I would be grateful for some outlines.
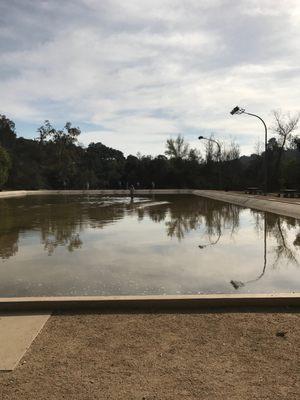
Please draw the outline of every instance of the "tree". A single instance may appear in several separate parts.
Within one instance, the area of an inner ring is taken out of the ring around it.
[[[287,142],[292,140],[292,133],[298,128],[298,124],[300,116],[300,114],[295,114],[297,115],[292,116],[288,113],[283,113],[276,109],[273,113],[275,119],[275,123],[273,129],[273,130],[278,136],[278,156],[275,168],[275,172],[278,177],[280,176],[280,170],[283,153]]]
[[[66,122],[64,128],[60,130],[56,130],[51,124],[49,120],[45,120],[44,124],[38,130],[39,134],[39,138],[38,138],[40,142],[44,142],[47,140],[51,141],[54,143],[62,145],[67,145],[74,144],[78,141],[77,137],[80,135],[81,131],[79,127],[72,127],[71,122]]]
[[[295,137],[292,144],[294,149],[298,149],[296,150],[300,151],[300,137],[298,136],[296,137]]]
[[[195,163],[200,163],[198,162],[202,161],[201,156],[201,154],[199,150],[195,148],[191,149],[190,148],[188,156],[188,160]]]
[[[77,155],[78,155],[76,144],[81,131],[78,127],[72,127],[70,122],[65,123],[64,129],[56,130],[47,119],[42,126],[38,130],[39,135],[38,140],[41,146],[41,151],[45,150],[44,154],[48,161],[45,166],[46,174],[52,185],[58,187],[69,185],[76,172]]]
[[[4,148],[0,146],[0,190],[6,182],[8,178],[8,175],[11,164],[10,158],[8,153]]]
[[[185,141],[184,137],[179,134],[176,139],[172,139],[172,138],[168,139],[166,145],[167,150],[166,148],[165,154],[171,158],[178,159],[184,159],[188,157],[189,155],[189,144],[185,142]]]
[[[8,149],[12,148],[16,140],[15,126],[14,122],[9,119],[4,115],[0,115],[0,143],[4,148]]]
[[[207,164],[209,164],[213,161],[220,161],[222,154],[222,145],[218,140],[214,139],[214,135],[212,132],[207,140],[205,140],[205,159]]]
[[[122,152],[106,146],[99,142],[97,143],[90,143],[86,150],[85,163],[89,171],[93,171],[93,173],[96,178],[96,182],[94,181],[94,185],[100,187],[108,187],[112,186],[117,187],[122,175],[122,171],[125,161],[124,156]]]
[[[231,141],[228,149],[225,145],[221,150],[221,157],[222,161],[230,161],[237,160],[240,156],[240,149],[239,144],[238,144],[233,140],[231,140]]]

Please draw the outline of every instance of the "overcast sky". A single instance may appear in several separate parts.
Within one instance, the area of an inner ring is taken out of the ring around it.
[[[265,118],[268,126],[272,125],[271,110],[279,108],[293,112],[300,110],[300,0],[125,0],[0,0],[0,112],[15,120],[18,134],[27,137],[37,137],[36,129],[47,118],[59,129],[67,120],[82,128],[80,140],[83,144],[99,141],[128,153],[156,154],[164,152],[166,139],[181,132],[193,146],[201,146],[196,136],[213,134],[222,140],[236,139],[245,155],[251,153],[258,138],[263,138],[263,128],[258,120],[244,115],[232,117],[229,113],[233,106],[239,105]]]

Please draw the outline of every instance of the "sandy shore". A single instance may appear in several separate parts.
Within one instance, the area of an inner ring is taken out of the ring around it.
[[[116,399],[146,400],[173,399],[222,399],[241,400],[284,399],[295,400],[300,398],[300,321],[298,313],[232,313],[138,314],[99,314],[57,315],[52,316],[15,371],[0,374],[0,399],[5,400]],[[278,332],[286,332],[284,337],[277,336]]]

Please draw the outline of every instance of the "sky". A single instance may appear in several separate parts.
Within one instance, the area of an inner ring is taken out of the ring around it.
[[[81,128],[80,143],[100,142],[123,151],[125,155],[138,153],[155,155],[164,153],[167,139],[182,134],[193,147],[203,149],[203,144],[196,139],[200,135],[207,136],[213,133],[215,138],[227,142],[233,139],[240,145],[242,155],[252,153],[258,140],[263,141],[263,127],[259,120],[245,115],[231,116],[230,111],[236,104],[264,118],[268,127],[272,127],[272,110],[279,109],[293,113],[300,111],[300,2],[296,0],[144,0],[0,0],[0,114],[4,114],[15,122],[18,136],[37,137],[37,129],[47,118],[57,128],[62,128],[67,120]]]

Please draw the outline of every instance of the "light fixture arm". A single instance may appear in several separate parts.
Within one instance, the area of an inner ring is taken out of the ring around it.
[[[244,111],[246,110],[237,106],[233,108],[234,109],[230,112],[232,116],[233,115],[238,114],[238,115],[242,114],[246,114],[257,118],[261,121],[264,127],[265,137],[265,143],[264,162],[264,194],[266,195],[268,191],[268,158],[267,160],[268,141],[267,128],[266,124],[263,119],[259,116],[255,114]]]
[[[218,141],[215,140],[211,138],[208,138],[201,136],[199,137],[200,141],[201,139],[205,139],[205,140],[213,142],[217,145],[218,149],[218,159],[220,159],[221,155],[221,147]]]

